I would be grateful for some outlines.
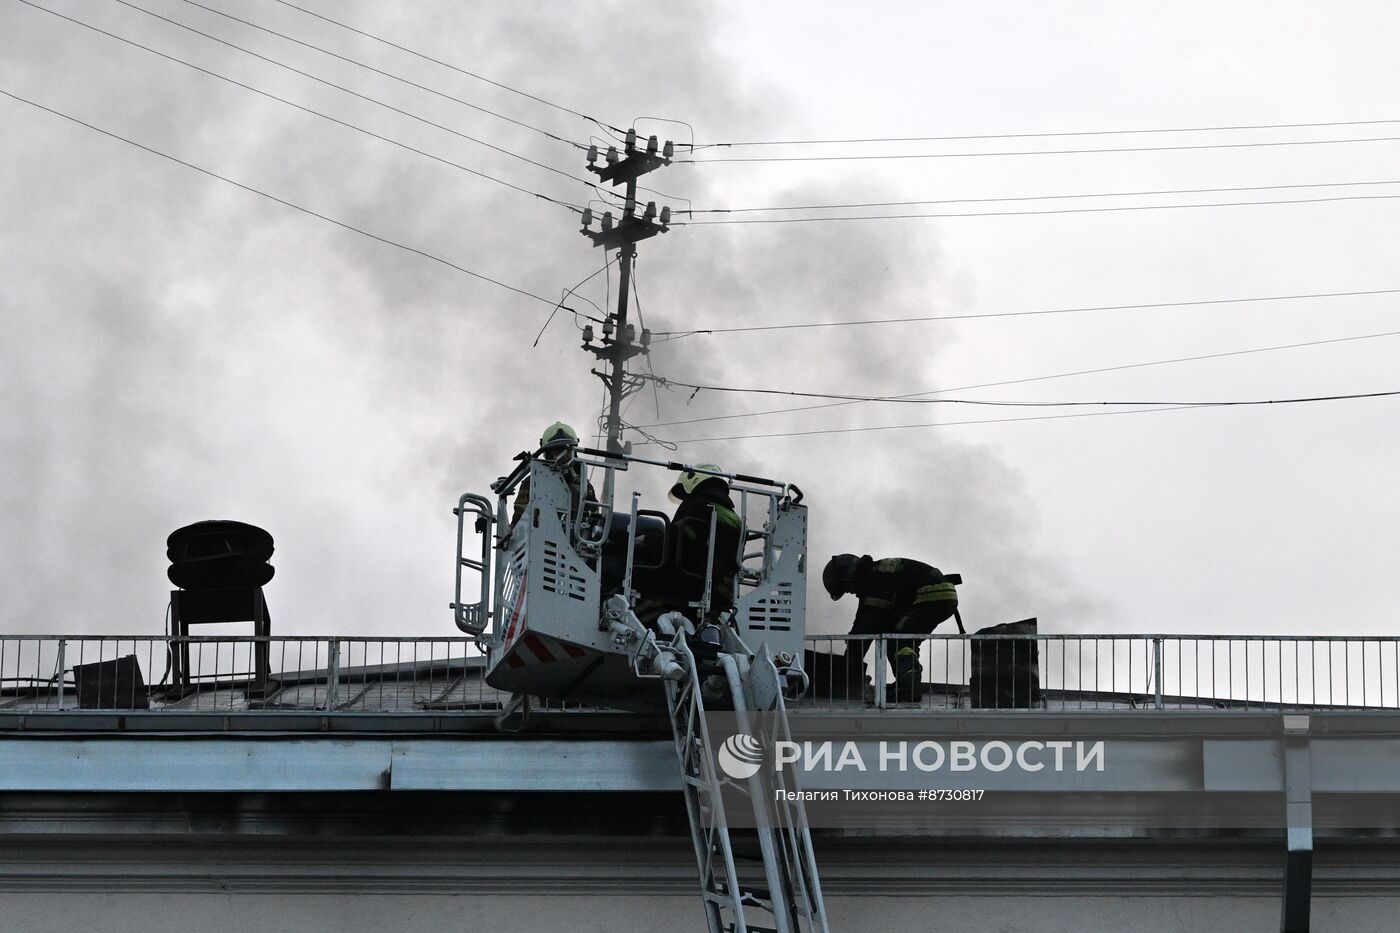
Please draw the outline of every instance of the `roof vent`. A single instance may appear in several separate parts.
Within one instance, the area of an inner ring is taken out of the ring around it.
[[[272,536],[265,530],[242,522],[226,520],[210,520],[189,525],[172,532],[167,541],[167,556],[171,563],[166,575],[175,586],[188,590],[203,590],[262,586],[271,580],[276,569],[268,563],[274,549]]]

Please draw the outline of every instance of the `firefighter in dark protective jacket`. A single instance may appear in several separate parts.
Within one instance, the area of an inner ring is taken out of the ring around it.
[[[650,625],[664,612],[677,611],[698,622],[702,621],[693,603],[700,603],[704,594],[712,520],[714,529],[714,555],[709,567],[711,583],[709,611],[710,618],[735,607],[735,580],[740,566],[738,550],[743,537],[742,522],[729,495],[729,483],[715,464],[700,464],[695,469],[682,472],[670,491],[670,496],[679,503],[670,525],[670,553],[666,569],[656,578],[657,586],[644,591],[633,609],[643,624]]]
[[[703,464],[690,471],[682,472],[670,491],[671,498],[680,502],[671,523],[676,537],[678,596],[692,602],[701,600],[704,591],[712,515],[714,528],[714,556],[710,566],[711,586],[710,610],[712,615],[734,608],[735,602],[735,579],[739,569],[739,549],[743,532],[741,519],[730,496],[729,483],[715,464]]]
[[[830,559],[823,572],[823,584],[833,601],[848,593],[858,596],[858,607],[850,636],[931,634],[935,627],[955,614],[958,600],[955,586],[936,568],[909,558],[875,559],[843,553]],[[894,682],[889,689],[891,700],[916,702],[922,698],[923,670],[919,660],[919,643],[914,640],[889,639],[886,643],[886,652],[894,673]],[[850,640],[847,644],[848,669],[853,677],[863,677],[863,658],[870,645],[867,641]]]

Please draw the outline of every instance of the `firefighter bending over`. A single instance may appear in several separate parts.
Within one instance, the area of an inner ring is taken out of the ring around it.
[[[833,601],[848,593],[858,596],[858,607],[850,636],[894,635],[926,635],[956,613],[958,597],[955,586],[936,568],[915,560],[904,558],[873,559],[869,556],[843,554],[832,557],[822,573],[823,584]],[[886,652],[894,672],[894,682],[888,689],[889,699],[900,702],[918,702],[923,694],[923,670],[919,660],[919,643],[914,640],[892,639],[886,642]],[[851,678],[863,678],[863,660],[870,642],[862,640],[847,641],[847,669]]]
[[[541,434],[540,443],[544,457],[557,464],[568,457],[579,444],[578,435],[570,425],[556,421]],[[512,527],[521,519],[527,508],[530,496],[530,481],[527,475],[518,486],[513,506]],[[574,470],[565,470],[562,475],[571,493],[571,514],[577,515],[579,505],[578,472]],[[587,501],[596,503],[597,499],[591,483],[587,487]]]

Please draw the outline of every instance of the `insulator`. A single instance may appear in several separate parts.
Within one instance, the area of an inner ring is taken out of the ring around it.
[[[625,336],[625,342],[629,344],[635,342],[636,334],[634,325],[630,323],[626,325],[624,332]]]
[[[658,136],[653,135],[648,138],[646,151],[648,155],[654,156],[658,150]]]
[[[602,333],[605,338],[611,337],[614,331],[614,322],[613,318],[610,314],[604,321],[602,325]]]
[[[582,214],[582,224],[585,229],[591,226],[593,219],[593,212],[591,208],[585,208]]]
[[[637,134],[635,128],[633,128],[628,130],[626,135],[625,150],[629,153],[633,152],[636,148]]]
[[[660,214],[660,223],[664,226],[669,225],[671,220],[671,208],[668,206],[662,206]]]
[[[587,154],[588,163],[592,164],[596,162],[599,154],[598,148],[596,144],[592,144],[588,147]]]
[[[603,231],[606,232],[611,231],[613,227],[613,216],[610,210],[609,212],[605,212],[601,220],[601,226]]]
[[[643,215],[644,220],[651,221],[656,217],[657,209],[655,201],[648,201]]]
[[[673,158],[674,152],[674,145],[673,141],[668,140],[664,145],[662,152],[663,158],[669,162]]]
[[[651,332],[648,328],[643,328],[641,338],[641,344],[644,348],[649,347],[651,340]]]
[[[617,148],[614,146],[610,146],[605,157],[608,164],[614,164],[619,161],[619,154]]]
[[[630,456],[633,452],[633,445],[631,441],[626,441],[623,445],[622,454]]]
[[[627,215],[631,215],[635,214],[636,206],[635,200],[628,198],[625,202],[625,212]]]
[[[583,339],[585,344],[588,344],[592,342],[594,338],[594,333],[592,325],[590,324],[583,327]]]

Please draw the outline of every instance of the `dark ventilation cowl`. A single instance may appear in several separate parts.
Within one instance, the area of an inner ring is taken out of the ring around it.
[[[242,522],[227,520],[210,520],[189,525],[172,532],[167,541],[167,556],[171,563],[166,575],[175,586],[188,590],[204,590],[262,586],[271,580],[276,569],[268,563],[274,549],[272,536],[265,530]]]

